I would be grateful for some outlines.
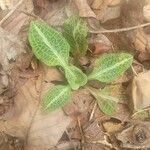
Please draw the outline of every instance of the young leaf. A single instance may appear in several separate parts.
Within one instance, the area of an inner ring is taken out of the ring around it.
[[[117,106],[118,100],[116,97],[110,96],[108,92],[104,89],[98,92],[92,91],[90,90],[92,95],[95,97],[98,103],[98,105],[101,111],[106,114],[111,116],[115,111]]]
[[[69,66],[63,69],[65,69],[65,75],[68,81],[68,82],[73,90],[77,90],[80,86],[84,86],[87,82],[87,76],[78,68],[74,66]]]
[[[64,26],[64,32],[63,34],[64,36],[67,40],[71,47],[71,53],[74,55],[80,56],[84,56],[86,53],[88,47],[87,40],[87,26],[85,21],[80,18],[78,17],[80,16],[71,16],[70,18],[65,21]]]
[[[107,83],[117,79],[120,76],[131,66],[133,60],[133,56],[127,53],[116,54],[112,53],[114,54],[105,54],[97,60],[96,61],[95,67],[93,71],[89,76],[88,79],[90,80],[94,79],[98,80],[102,82],[106,82]]]
[[[57,65],[64,66],[68,63],[70,46],[69,45],[65,38],[63,37],[61,33],[50,27],[46,24],[42,22],[36,21],[32,21],[34,22],[31,22],[29,30],[29,41],[32,48],[33,52],[37,58],[49,66],[55,66]]]
[[[49,90],[44,97],[42,105],[43,109],[43,110],[48,111],[49,111],[49,112],[54,110],[65,105],[70,99],[71,95],[71,88],[69,86],[65,86],[59,85],[57,86],[56,86]]]

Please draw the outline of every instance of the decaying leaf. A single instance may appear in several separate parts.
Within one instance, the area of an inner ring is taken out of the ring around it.
[[[104,53],[110,50],[112,45],[112,43],[110,41],[105,35],[101,34],[96,34],[98,35],[92,36],[89,38],[89,48],[92,53],[92,54],[97,55]]]
[[[82,17],[91,17],[96,18],[96,15],[95,14],[90,7],[87,1],[88,0],[75,0],[75,4],[77,5],[79,11],[79,15]]]
[[[138,74],[138,76],[135,76],[132,83],[132,97],[134,110],[138,111],[139,110],[146,108],[150,106],[150,102],[149,98],[150,98],[149,92],[150,88],[150,71],[148,71]]]
[[[1,23],[1,26],[6,30],[13,34],[17,35],[20,31],[23,26],[27,25],[29,20],[31,16],[28,15],[29,12],[29,14],[33,12],[33,1],[31,0],[25,0],[27,1],[19,0],[10,0],[13,1],[13,6],[16,6],[19,2],[20,6],[19,4],[18,7],[14,10],[12,15],[6,20]]]
[[[119,131],[123,128],[123,126],[121,122],[107,121],[103,123],[102,124],[105,130],[108,134],[113,134]]]
[[[102,0],[94,0],[92,4],[91,5],[91,9],[92,7],[95,14],[96,14],[96,18],[102,22],[105,22],[112,19],[118,18],[120,15],[120,10],[121,12],[120,6],[121,8],[120,4],[121,0],[106,0],[108,1]]]
[[[139,123],[135,123],[131,125],[118,134],[117,135],[117,139],[122,142],[121,146],[122,148],[139,149],[145,149],[150,148],[150,123],[148,122],[143,122]]]
[[[64,115],[64,114],[61,109],[51,113],[45,113],[41,111],[41,109],[40,104],[43,96],[42,95],[46,92],[48,87],[53,86],[51,83],[47,83],[43,82],[44,77],[40,72],[38,79],[34,78],[28,80],[24,85],[16,87],[19,89],[17,94],[15,97],[14,105],[10,111],[10,114],[8,118],[6,118],[5,122],[1,121],[0,126],[1,131],[2,131],[10,135],[12,135],[20,138],[25,141],[24,148],[25,149],[29,149],[36,150],[47,149],[51,148],[56,145],[58,141],[61,137],[66,128],[70,121],[70,119]]]
[[[66,106],[64,108],[65,113],[70,116],[76,116],[80,114],[86,113],[88,111],[89,107],[89,106],[92,102],[93,101],[93,97],[92,97],[87,89],[79,89],[81,90],[73,91],[70,103]]]
[[[96,121],[92,121],[94,122],[90,122],[83,127],[83,128],[85,139],[87,143],[84,145],[86,150],[99,150],[97,149],[106,150],[110,150],[108,149],[112,148],[111,142],[110,144],[108,141],[107,135],[104,132],[101,125]]]
[[[13,0],[0,0],[0,7],[2,10],[11,9],[11,8],[13,5]]]
[[[18,37],[11,34],[10,34],[6,31],[1,28],[0,29],[0,44],[1,42],[0,49],[0,55],[1,57],[0,62],[2,66],[4,71],[8,71],[10,68],[9,61],[12,60],[14,61],[18,55],[19,56],[21,53],[25,52],[24,47],[22,43]]]
[[[144,1],[138,0],[130,0],[122,6],[122,19],[124,27],[135,26],[144,23],[143,11]],[[135,50],[137,50],[139,53],[139,60],[141,61],[148,60],[150,58],[149,56],[149,52],[147,50],[148,41],[148,37],[144,31],[144,29],[143,28],[139,28],[141,29],[131,31],[131,32],[126,33],[126,35],[129,39],[129,44],[134,44]]]

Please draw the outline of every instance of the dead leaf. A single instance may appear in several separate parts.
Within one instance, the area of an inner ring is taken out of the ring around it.
[[[106,134],[103,132],[102,127],[97,121],[92,121],[94,122],[90,122],[83,127],[84,135],[85,136],[85,140],[87,143],[85,145],[85,149],[88,150],[100,150],[98,149],[105,150],[110,150],[108,149],[112,148],[112,146],[108,141]]]
[[[146,21],[150,21],[150,4],[146,5],[143,7],[143,14],[144,18]]]
[[[18,36],[15,36],[11,34],[10,34],[6,31],[1,28],[0,29],[0,44],[1,42],[0,51],[0,55],[1,57],[0,62],[2,66],[4,71],[8,71],[10,68],[10,66],[9,61],[12,60],[14,61],[18,55],[22,54],[20,53],[25,53],[24,47],[22,43],[17,37]]]
[[[23,2],[22,3],[16,10],[15,9],[12,15],[6,20],[4,20],[6,21],[2,23],[1,27],[13,34],[17,35],[20,31],[22,27],[26,24],[28,24],[28,22],[30,18],[31,17],[27,14],[31,14],[33,11],[33,4],[32,0],[27,0]],[[14,6],[18,4],[17,3],[21,2],[17,0],[15,0],[14,5]]]
[[[0,0],[0,7],[2,10],[11,9],[13,5],[13,0]]]
[[[121,132],[116,136],[118,140],[122,142],[121,148],[122,146],[122,148],[139,149],[145,149],[150,148],[150,123],[148,122],[142,122],[140,123],[136,123],[132,124]]]
[[[42,95],[46,92],[48,87],[50,87],[49,88],[53,86],[51,83],[47,83],[43,82],[44,77],[42,73],[39,73],[39,75],[38,79],[34,78],[30,78],[23,86],[18,85],[17,90],[18,88],[18,92],[14,99],[14,105],[10,111],[9,112],[9,116],[4,123],[1,120],[0,127],[1,131],[2,131],[10,135],[12,135],[20,138],[24,140],[25,144],[24,145],[24,149],[29,150],[29,149],[36,150],[47,149],[51,148],[55,146],[70,122],[70,118],[65,116],[62,110],[60,109],[55,111],[51,113],[45,113],[41,111],[40,103],[42,99]]]
[[[123,126],[121,122],[120,123],[118,122],[111,121],[107,121],[103,123],[102,124],[105,130],[108,134],[113,134],[119,131],[123,128]]]
[[[92,54],[97,55],[101,54],[110,50],[112,45],[111,41],[104,35],[102,34],[97,34],[97,35],[93,37],[93,36],[90,37],[88,41],[89,41],[89,47],[92,53]]]
[[[106,0],[108,1],[102,0],[94,0],[92,4],[91,3],[91,7],[96,15],[96,18],[102,22],[105,22],[112,19],[117,18],[120,16],[120,4],[121,0]]]
[[[65,0],[60,0],[62,1],[56,1],[56,2],[54,1],[50,2],[51,7],[50,10],[52,11],[48,11],[48,13],[44,16],[44,20],[49,24],[52,26],[57,27],[63,26],[64,21],[67,19],[66,8],[67,3],[66,2]]]
[[[96,16],[90,7],[87,1],[88,0],[75,0],[75,4],[77,5],[79,11],[79,15],[82,17],[91,17],[96,18]]]
[[[149,93],[150,87],[150,71],[147,71],[139,74],[137,75],[139,76],[135,76],[132,83],[132,96],[133,106],[134,110],[138,110],[136,111],[149,107],[150,105],[149,97],[150,97]]]
[[[1,150],[17,150],[15,149],[20,150],[24,149],[23,148],[23,141],[22,140],[15,137],[13,137],[9,135],[5,134],[1,132],[0,133],[0,146]]]
[[[93,99],[90,94],[88,90],[85,89],[81,90],[81,89],[77,91],[74,91],[72,95],[72,99],[70,103],[65,107],[64,108],[65,113],[68,115],[72,116],[76,116],[83,113],[87,113],[87,112],[89,108],[89,106]]]
[[[122,19],[124,27],[126,27],[138,25],[144,23],[143,11],[144,1],[136,0],[130,0],[129,2],[125,3],[122,7]],[[132,45],[134,44],[135,50],[137,50],[139,52],[139,56],[138,57],[140,61],[144,61],[150,59],[148,50],[147,49],[148,41],[148,37],[145,32],[142,28],[140,29],[126,33],[126,34],[129,39],[129,44]]]

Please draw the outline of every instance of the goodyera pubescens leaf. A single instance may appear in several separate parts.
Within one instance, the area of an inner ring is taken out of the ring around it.
[[[101,82],[105,82],[107,83],[117,79],[119,76],[123,75],[123,74],[131,65],[133,60],[133,56],[127,53],[123,53],[117,54],[114,53],[110,54],[105,54],[101,57],[98,59],[97,59],[95,64],[94,69],[90,75],[89,75],[88,79],[91,80],[95,79],[101,81]]]
[[[42,22],[38,21],[32,21],[30,25],[29,32],[29,41],[32,48],[32,50],[36,57],[47,65],[50,66],[54,66],[58,65],[62,66],[66,66],[67,63],[68,65],[69,53],[70,47],[68,43],[64,37],[59,32],[54,29],[50,27],[46,24]]]
[[[84,56],[86,53],[88,47],[87,38],[86,39],[87,35],[87,31],[88,31],[86,22],[81,18],[78,16],[72,16],[66,20],[64,24],[64,30],[63,34],[64,36],[67,40],[70,45],[71,49],[71,53],[76,56]]]
[[[77,89],[81,86],[85,85],[87,81],[87,78],[85,74],[79,69],[74,66],[74,67],[69,65],[68,63],[69,57],[69,53],[70,47],[68,43],[62,35],[61,33],[50,27],[46,24],[42,22],[37,21],[33,21],[30,26],[29,33],[29,41],[31,45],[33,52],[37,58],[49,66],[61,66],[63,67],[65,71],[65,75],[70,85],[73,90]]]
[[[100,109],[103,113],[112,116],[115,111],[117,106],[118,100],[118,98],[111,96],[109,92],[105,89],[102,90],[98,91],[96,91],[90,90],[92,95],[95,97],[98,103],[98,105]]]
[[[65,69],[66,78],[68,79],[68,83],[69,83],[73,90],[77,90],[80,86],[84,86],[87,82],[87,76],[78,68],[74,66],[67,66],[69,67]]]
[[[56,85],[58,86],[55,86],[52,88],[45,94],[42,105],[43,106],[43,110],[45,111],[49,111],[49,112],[54,110],[65,105],[65,104],[69,102],[71,95],[71,88],[68,86]]]

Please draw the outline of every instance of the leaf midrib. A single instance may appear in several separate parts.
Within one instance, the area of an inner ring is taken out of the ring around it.
[[[62,96],[68,89],[68,87],[65,87],[67,88],[63,88],[65,89],[61,91],[58,95],[59,96],[57,96],[52,100],[51,101],[45,108],[45,110],[54,102]]]
[[[107,68],[106,68],[100,72],[96,73],[98,74],[93,74],[89,75],[89,79],[96,78],[101,75],[107,72],[112,70],[117,67],[123,64],[133,58],[129,58],[127,59],[126,59],[114,65]]]
[[[62,60],[65,60],[59,55],[57,51],[53,50],[56,48],[52,46],[44,35],[41,31],[39,27],[38,29],[38,25],[37,27],[36,24],[33,24],[35,28],[38,33],[42,38],[44,43],[46,44],[44,45],[47,45],[54,54],[56,56],[60,62],[62,66],[66,66],[66,62]]]

